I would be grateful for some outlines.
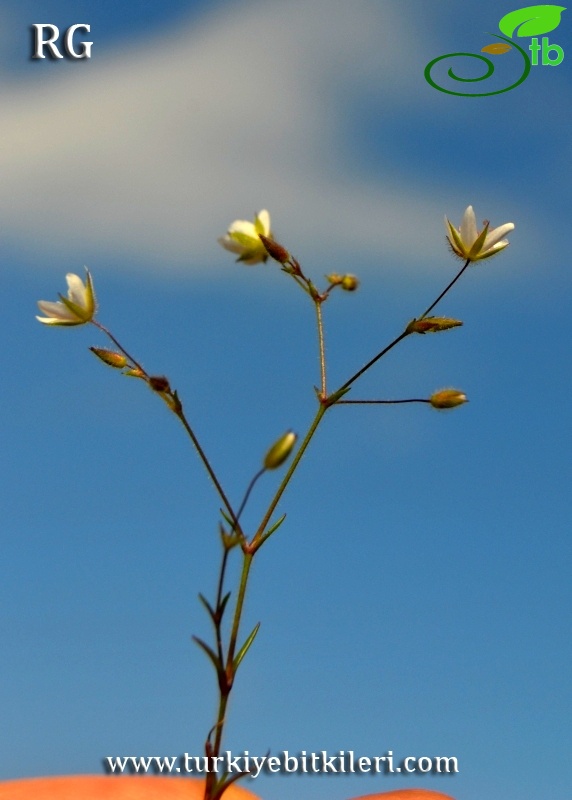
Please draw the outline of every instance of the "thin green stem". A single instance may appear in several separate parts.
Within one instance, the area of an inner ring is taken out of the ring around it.
[[[251,542],[251,546],[254,553],[265,530],[275,509],[290,481],[298,465],[317,429],[328,407],[327,405],[321,403],[315,416],[300,446],[272,500]]]
[[[314,300],[316,311],[317,324],[319,347],[320,371],[321,379],[321,397],[325,399],[327,395],[326,380],[326,372],[325,349],[322,310],[322,301],[318,299]]]
[[[230,548],[224,544],[223,555],[217,589],[216,604],[215,608],[220,608],[224,586],[224,581]],[[264,466],[252,479],[246,491],[235,518],[237,524],[239,523],[241,515],[246,505],[252,490],[256,482],[266,470]],[[219,637],[216,644],[220,644],[220,628],[216,630]],[[222,651],[219,646],[219,655],[222,655]]]
[[[217,717],[215,740],[212,751],[214,756],[218,756],[222,742],[223,732],[230,689],[226,692],[221,692],[219,700],[219,705]]]
[[[243,553],[243,563],[233,622],[229,640],[229,644],[227,660],[227,671],[232,669],[232,663],[234,658],[240,625],[244,604],[250,569],[254,555],[254,553]]]
[[[233,621],[229,641],[225,670],[225,680],[224,685],[219,685],[220,691],[217,718],[215,728],[216,732],[212,752],[215,757],[219,755],[223,736],[228,700],[234,681],[234,659],[247,588],[250,569],[254,555],[254,553],[243,553],[243,563]],[[211,788],[208,779],[205,789],[205,800],[209,800]]]
[[[208,752],[215,757],[219,755],[223,737],[229,696],[234,682],[234,661],[245,602],[251,566],[256,552],[261,543],[261,538],[274,510],[292,477],[322,418],[329,407],[322,402],[305,436],[258,529],[250,544],[251,549],[243,551],[242,568],[226,660],[224,682],[219,682],[220,692],[214,740],[212,747],[208,747]],[[204,800],[212,800],[215,781],[207,774]],[[255,482],[265,470],[261,470],[250,483],[236,518],[237,522]],[[218,598],[222,597],[222,578],[218,588]],[[225,559],[221,568],[225,567]]]
[[[217,653],[222,666],[223,662],[222,628],[221,627],[222,619],[221,605],[229,553],[230,549],[224,546],[217,588],[215,611],[217,615],[215,626],[216,636]]]

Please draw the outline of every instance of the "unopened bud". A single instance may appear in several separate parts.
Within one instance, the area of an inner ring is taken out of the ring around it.
[[[282,264],[288,263],[291,259],[290,253],[281,245],[273,239],[262,234],[258,234],[268,254],[273,259]]]
[[[264,469],[275,469],[279,467],[284,463],[291,453],[298,438],[296,434],[289,430],[275,442],[268,451],[264,460]]]
[[[169,382],[167,378],[163,376],[150,376],[149,379],[149,386],[155,391],[159,393],[163,393],[170,392],[170,386]]]
[[[146,376],[142,369],[138,368],[127,369],[123,374],[125,374],[123,375],[139,378],[145,378]]]
[[[408,325],[406,329],[408,333],[416,332],[414,333],[424,334],[430,332],[438,332],[463,325],[463,322],[452,318],[438,317],[428,317],[420,319],[413,319]]]
[[[466,394],[460,391],[453,389],[444,389],[434,393],[429,399],[430,404],[437,409],[450,409],[461,405],[468,402]]]
[[[127,359],[123,354],[102,348],[94,347],[88,348],[101,360],[108,365],[115,368],[122,369],[127,365]]]
[[[341,288],[346,291],[352,292],[357,290],[359,284],[359,280],[355,275],[347,274],[343,276],[341,283]]]
[[[336,273],[332,273],[325,276],[329,283],[334,286],[342,284],[345,276]]]

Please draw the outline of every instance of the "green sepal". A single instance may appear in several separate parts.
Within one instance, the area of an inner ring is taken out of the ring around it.
[[[458,251],[465,254],[465,246],[460,235],[459,231],[447,220],[448,226],[449,226],[449,230]]]
[[[171,397],[173,401],[174,408],[172,409],[177,413],[182,412],[183,409],[181,400],[180,399],[177,390],[171,391]]]
[[[488,234],[489,223],[487,223],[473,244],[467,256],[470,259],[475,256],[479,254],[484,244],[486,238]]]
[[[86,312],[86,310],[69,299],[60,294],[59,295],[60,301],[74,314],[78,317],[78,321],[87,322],[91,319],[93,313]]]

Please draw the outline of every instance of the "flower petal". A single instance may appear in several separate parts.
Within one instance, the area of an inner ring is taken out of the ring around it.
[[[69,272],[66,276],[66,280],[68,285],[68,297],[73,303],[79,306],[85,307],[86,303],[86,288],[81,278],[77,275]]]
[[[228,230],[228,235],[232,236],[235,234],[239,234],[253,239],[258,238],[258,233],[254,224],[250,221],[238,220],[232,223]]]
[[[486,251],[482,252],[479,256],[479,260],[485,259],[497,254],[504,249],[510,244],[508,240],[503,240],[497,243],[491,248]]]
[[[268,237],[270,234],[270,217],[269,213],[265,208],[256,215],[254,224],[257,233]]]
[[[460,227],[460,235],[463,243],[469,250],[477,238],[478,234],[477,230],[475,214],[472,206],[468,206],[464,213]]]
[[[58,320],[76,320],[77,316],[61,302],[38,301],[37,305],[41,311],[49,317]]]
[[[483,246],[483,250],[488,250],[500,241],[504,236],[515,228],[514,223],[506,223],[489,232],[486,238]]]
[[[235,241],[227,234],[223,237],[219,237],[218,242],[226,249],[231,252],[236,253],[241,253],[244,248]]]

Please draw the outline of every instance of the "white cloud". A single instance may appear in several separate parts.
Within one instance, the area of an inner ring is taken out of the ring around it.
[[[412,101],[420,77],[403,68],[401,49],[415,50],[414,36],[397,4],[338,0],[261,0],[233,7],[163,37],[123,47],[119,53],[99,55],[96,40],[91,62],[68,67],[60,78],[52,65],[49,81],[2,87],[0,97],[1,172],[0,207],[4,230],[15,245],[36,254],[46,248],[61,253],[83,245],[92,252],[136,256],[144,266],[160,263],[170,268],[223,261],[213,242],[233,218],[249,216],[263,206],[272,209],[275,230],[296,232],[296,241],[284,242],[299,252],[337,250],[395,255],[407,235],[408,256],[420,256],[426,236],[435,236],[435,216],[427,212],[427,197],[399,185],[354,178],[344,164],[343,118],[345,97],[352,92],[370,93],[373,103]]]

